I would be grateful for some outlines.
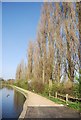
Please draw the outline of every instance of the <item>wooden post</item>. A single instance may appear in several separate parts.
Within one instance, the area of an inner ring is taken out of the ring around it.
[[[52,80],[49,79],[49,97],[51,97],[51,94],[50,91],[51,93],[50,89],[52,86]]]
[[[57,92],[55,92],[55,98],[57,98]]]
[[[66,103],[68,106],[68,102],[67,104],[68,100],[68,94],[66,94]]]

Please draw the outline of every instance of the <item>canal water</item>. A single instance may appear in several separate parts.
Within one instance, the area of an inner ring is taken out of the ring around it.
[[[2,112],[2,118],[18,118],[22,111],[24,102],[25,102],[25,96],[16,90],[9,86],[5,87],[7,86],[2,86],[4,87],[0,88],[0,94],[2,94],[2,99],[0,99],[0,106],[2,103],[2,111],[0,111],[1,114]]]

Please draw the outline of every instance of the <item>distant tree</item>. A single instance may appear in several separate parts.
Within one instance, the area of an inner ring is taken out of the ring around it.
[[[24,60],[22,60],[20,64],[17,66],[16,75],[16,80],[20,80],[23,79],[21,80],[25,79],[25,69]]]
[[[16,80],[20,80],[21,68],[20,64],[18,64],[16,71]]]

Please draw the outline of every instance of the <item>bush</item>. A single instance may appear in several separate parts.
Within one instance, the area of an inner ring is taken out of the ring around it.
[[[15,85],[22,88],[27,90],[28,89],[28,85],[27,80],[18,80],[13,84]]]
[[[32,85],[31,89],[35,91],[37,93],[41,93],[42,94],[44,90],[44,86],[43,83],[35,81],[31,83],[33,84]]]
[[[43,94],[45,96],[49,96],[49,91],[50,91],[48,83],[47,85],[44,85],[44,89]]]
[[[80,95],[79,90],[79,85],[77,84],[76,83],[73,87],[73,96],[78,97],[79,97],[79,93]]]
[[[58,83],[53,83],[52,87],[50,88],[50,92],[52,96],[55,96],[55,92],[57,92],[61,94],[68,94],[72,96],[77,97],[79,96],[79,85],[78,84],[74,84],[74,86],[67,86],[67,84],[61,84],[63,83],[56,84]]]
[[[61,83],[57,84],[59,83],[53,83],[52,87],[50,89],[51,96],[52,94],[54,97],[55,93],[56,92],[63,94],[64,94],[64,85]]]

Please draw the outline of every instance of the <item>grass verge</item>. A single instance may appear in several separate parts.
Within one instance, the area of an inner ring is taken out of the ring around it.
[[[56,103],[65,105],[66,106],[70,108],[74,109],[78,111],[80,111],[80,102],[72,102],[68,101],[66,104],[66,101],[63,101],[58,98],[55,98],[54,96],[54,98],[50,96],[50,97],[42,94],[38,94],[40,95],[47,98],[48,99]]]

